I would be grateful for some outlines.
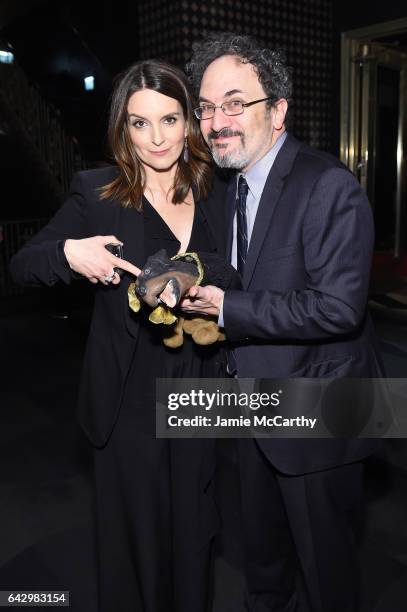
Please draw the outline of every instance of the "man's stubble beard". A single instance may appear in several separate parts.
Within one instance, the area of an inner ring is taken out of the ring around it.
[[[223,145],[217,145],[215,139],[211,139],[209,142],[210,151],[215,162],[220,168],[231,169],[241,171],[249,162],[245,148],[246,144],[244,135],[240,135],[241,143],[238,149],[233,151],[222,154],[221,152],[226,147]]]
[[[271,144],[273,132],[273,128],[271,128],[264,133],[263,132],[264,140],[259,142],[259,146],[253,150],[247,150],[247,143],[244,132],[239,133],[241,142],[239,147],[229,153],[227,152],[222,155],[221,151],[226,148],[227,150],[227,145],[216,145],[216,138],[209,137],[208,143],[214,162],[221,168],[242,171],[251,165],[256,158],[261,157],[267,152],[268,148],[267,146],[264,151],[262,150],[265,143],[269,143]],[[253,149],[249,140],[249,149]],[[270,115],[268,111],[266,111],[266,116]]]

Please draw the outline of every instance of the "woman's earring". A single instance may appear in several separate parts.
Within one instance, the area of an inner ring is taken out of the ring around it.
[[[189,151],[188,146],[187,137],[185,137],[184,148],[183,152],[183,156],[184,162],[188,163],[189,161]]]

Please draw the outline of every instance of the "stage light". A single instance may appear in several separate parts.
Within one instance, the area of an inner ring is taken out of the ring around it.
[[[0,63],[10,64],[13,63],[14,59],[14,55],[12,52],[3,50],[0,50]]]
[[[95,86],[95,81],[94,76],[88,76],[84,78],[84,82],[85,90],[88,91],[94,90]]]

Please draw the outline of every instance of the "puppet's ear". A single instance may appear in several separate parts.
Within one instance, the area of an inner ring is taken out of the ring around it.
[[[134,312],[138,312],[140,310],[141,306],[141,305],[140,301],[135,293],[135,282],[133,282],[129,285],[128,290],[128,296],[129,306]]]
[[[172,325],[178,318],[167,308],[163,306],[157,306],[151,313],[149,317],[150,322],[157,324]]]

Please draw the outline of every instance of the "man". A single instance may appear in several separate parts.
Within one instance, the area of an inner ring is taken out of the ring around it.
[[[300,143],[286,131],[286,119],[292,90],[290,73],[280,53],[259,47],[248,37],[222,33],[194,46],[194,54],[187,68],[200,99],[197,113],[203,135],[218,166],[238,171],[229,185],[227,207],[228,225],[227,254],[242,276],[243,290],[223,291],[216,287],[194,287],[183,303],[184,310],[216,315],[234,349],[228,364],[241,377],[375,377],[382,371],[366,307],[373,240],[373,225],[370,205],[354,176],[336,159]],[[358,584],[356,556],[347,515],[360,496],[362,484],[362,461],[376,446],[371,440],[319,439],[260,439],[238,441],[246,579],[248,587],[247,608],[250,612],[285,612],[309,610],[316,612],[348,612],[358,610]],[[305,585],[306,597],[301,599],[299,584]]]

